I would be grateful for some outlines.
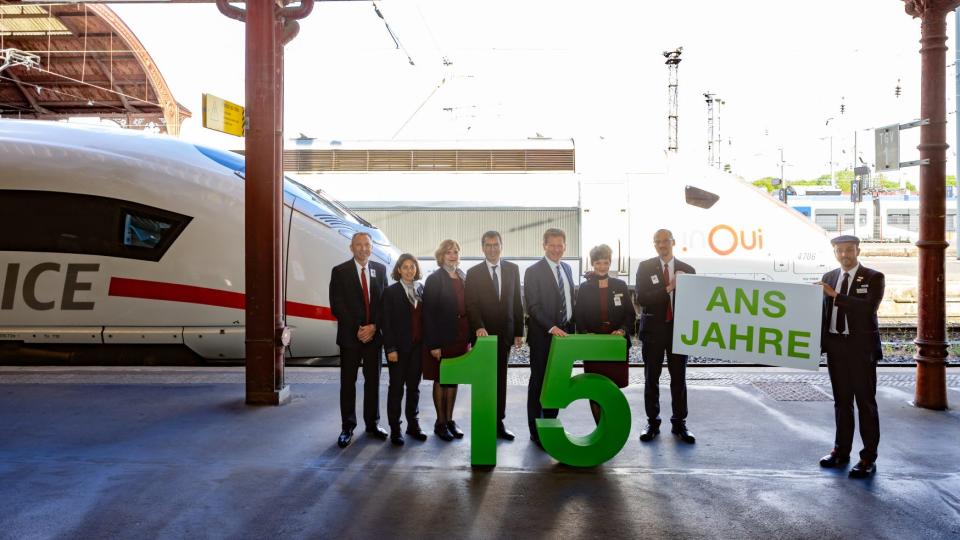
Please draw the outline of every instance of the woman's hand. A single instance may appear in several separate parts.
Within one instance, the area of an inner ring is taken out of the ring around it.
[[[430,352],[431,356],[433,356],[438,362],[441,358],[441,349],[432,349]]]

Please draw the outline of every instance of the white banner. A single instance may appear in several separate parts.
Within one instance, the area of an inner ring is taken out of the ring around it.
[[[818,370],[820,359],[822,288],[815,285],[746,280],[682,274],[676,277],[673,349],[675,353],[747,363],[813,370]]]

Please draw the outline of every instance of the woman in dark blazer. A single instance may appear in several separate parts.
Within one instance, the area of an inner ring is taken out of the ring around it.
[[[418,422],[421,371],[422,365],[422,335],[423,287],[419,282],[421,275],[417,258],[405,252],[398,258],[392,273],[395,283],[385,290],[383,299],[382,324],[383,343],[388,363],[389,378],[387,414],[391,430],[391,442],[397,446],[405,444],[400,428],[401,403],[406,386],[406,401],[405,414],[408,426],[405,432],[416,440],[423,441],[427,439]]]
[[[576,298],[575,311],[577,333],[608,334],[623,336],[627,342],[627,359],[629,359],[630,333],[635,323],[636,315],[627,284],[623,281],[608,275],[612,254],[611,248],[603,243],[590,250],[590,260],[594,270],[586,275],[586,281],[580,285]],[[605,375],[621,388],[628,386],[628,362],[602,362],[590,361],[584,363],[584,372]],[[599,423],[600,410],[597,404],[591,400],[591,411],[597,423]]]
[[[465,274],[459,267],[460,246],[456,241],[448,239],[443,241],[434,254],[439,268],[426,279],[423,298],[424,306],[424,348],[430,353],[423,356],[423,377],[434,381],[433,396],[437,417],[434,431],[442,440],[449,441],[464,436],[452,417],[458,388],[456,384],[439,384],[440,364],[442,359],[460,356],[466,353],[470,347],[469,325],[466,312],[464,288]]]

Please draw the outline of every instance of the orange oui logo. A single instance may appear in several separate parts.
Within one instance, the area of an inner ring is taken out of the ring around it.
[[[725,256],[734,253],[737,249],[750,250],[763,248],[763,242],[762,229],[757,229],[750,232],[749,242],[748,243],[747,232],[743,230],[738,231],[726,224],[718,224],[711,229],[707,238],[709,246],[715,253],[721,256]]]

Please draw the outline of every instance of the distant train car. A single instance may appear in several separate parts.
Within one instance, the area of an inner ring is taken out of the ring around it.
[[[109,345],[141,344],[185,347],[204,358],[240,358],[244,356],[244,159],[240,156],[170,138],[118,130],[43,122],[0,120],[0,293],[0,342]],[[288,322],[293,335],[288,354],[294,357],[337,355],[336,323],[329,309],[328,284],[332,266],[350,257],[349,242],[355,232],[370,233],[374,248],[373,258],[391,268],[399,253],[382,232],[333,199],[287,178],[284,184],[283,232]]]
[[[865,196],[863,202],[857,205],[858,221],[854,227],[854,207],[848,196],[799,196],[788,199],[791,207],[808,217],[830,234],[855,234],[864,239],[897,242],[916,242],[919,238],[919,200],[917,196],[891,196],[872,197]],[[945,231],[949,234],[955,233],[956,227],[956,199],[948,199],[946,208]]]
[[[567,231],[567,255],[583,270],[589,269],[589,249],[602,242],[613,248],[612,270],[632,282],[639,261],[654,256],[652,237],[657,228],[671,228],[676,240],[676,254],[704,273],[738,278],[814,283],[835,263],[826,233],[788,207],[729,175],[709,167],[687,167],[678,159],[649,164],[649,171],[620,173],[580,171],[572,140],[536,139],[517,141],[446,141],[322,142],[301,139],[292,141],[285,151],[285,169],[308,185],[325,187],[387,233],[401,247],[428,261],[436,245],[447,236],[461,241],[463,256],[482,257],[479,242],[483,231],[496,228],[504,235],[505,257],[524,266],[542,257],[541,234],[547,227],[560,227]]]

